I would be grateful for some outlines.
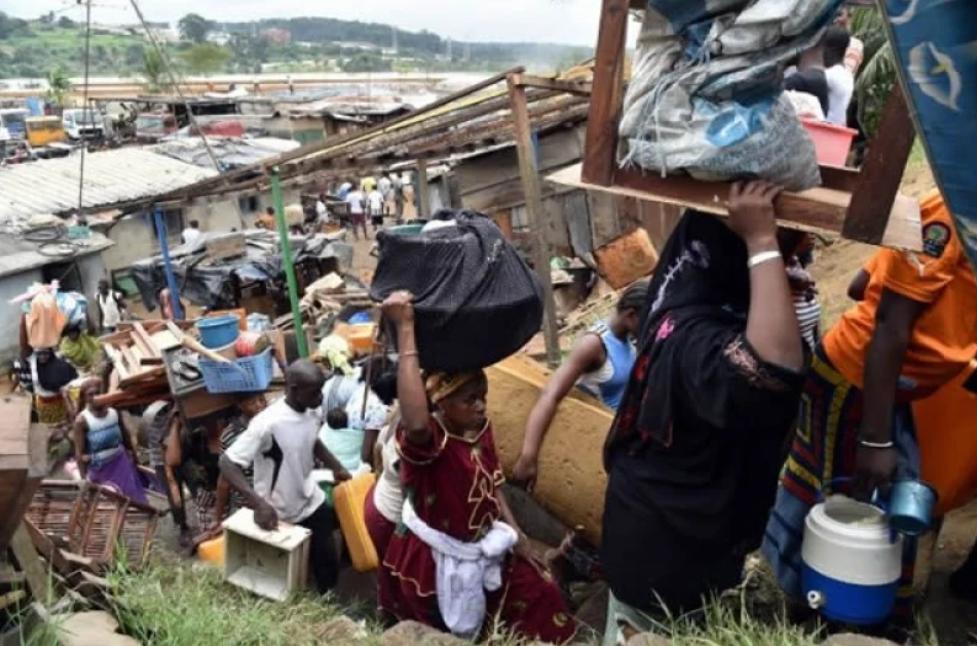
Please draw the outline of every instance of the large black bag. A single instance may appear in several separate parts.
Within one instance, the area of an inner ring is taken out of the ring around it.
[[[370,292],[371,299],[381,301],[396,290],[408,290],[414,295],[415,327],[421,366],[426,370],[455,372],[488,366],[518,351],[540,330],[543,312],[541,289],[534,273],[491,220],[476,212],[441,210],[435,216],[436,220],[454,218],[457,224],[414,235],[381,232],[378,236],[379,261]]]

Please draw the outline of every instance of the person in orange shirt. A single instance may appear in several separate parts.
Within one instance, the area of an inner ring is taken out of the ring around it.
[[[774,508],[769,519],[762,550],[774,570],[782,588],[794,599],[802,599],[800,549],[806,515],[825,490],[847,493],[864,500],[896,478],[919,478],[919,452],[909,403],[931,394],[965,370],[977,351],[977,281],[956,234],[951,216],[938,192],[934,192],[921,201],[923,251],[918,253],[880,249],[853,281],[848,294],[859,302],[830,330],[816,350],[807,376],[797,427]],[[906,540],[903,578],[900,582],[898,612],[909,608],[916,541]]]

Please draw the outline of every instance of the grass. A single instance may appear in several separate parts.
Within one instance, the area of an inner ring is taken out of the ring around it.
[[[158,555],[150,565],[137,573],[120,568],[108,576],[114,588],[115,612],[122,631],[144,644],[159,646],[195,646],[199,644],[280,645],[296,646],[322,643],[325,624],[341,615],[366,616],[368,609],[342,609],[332,600],[310,595],[297,596],[285,603],[272,603],[224,583],[220,571],[215,568],[178,560],[173,556]],[[734,591],[728,592],[694,617],[667,617],[655,632],[669,639],[674,646],[814,646],[823,642],[826,634],[819,624],[794,625],[784,619],[782,604],[768,599],[761,574]],[[516,637],[502,626],[492,625],[485,643],[491,646],[528,646],[532,641]],[[917,622],[917,630],[911,643],[917,646],[937,646],[939,642],[929,621],[923,616]],[[360,644],[378,644],[381,628],[368,618]],[[578,635],[579,644],[600,645],[600,636],[584,628]],[[53,642],[37,636],[27,643],[45,645]]]
[[[273,603],[224,583],[220,571],[213,567],[189,564],[161,557],[138,573],[120,569],[110,575],[115,597],[115,613],[122,631],[143,643],[161,646],[192,646],[203,644],[268,645],[296,646],[318,642],[325,624],[341,615],[341,609],[331,601],[310,595],[298,596],[286,603]],[[368,630],[367,643],[378,633],[373,630]]]

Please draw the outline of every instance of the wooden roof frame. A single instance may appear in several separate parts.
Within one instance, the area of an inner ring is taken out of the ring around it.
[[[860,171],[822,166],[822,187],[796,193],[783,192],[775,203],[779,219],[786,225],[834,234],[865,243],[918,250],[921,244],[918,204],[914,200],[898,195],[898,189],[912,146],[915,132],[901,86],[897,85],[887,101],[879,130],[886,135],[872,140],[867,157]],[[700,181],[687,177],[662,178],[652,173],[619,168],[617,161],[618,135],[624,96],[624,66],[629,9],[646,6],[641,0],[602,0],[602,6],[584,154],[581,166],[549,176],[551,181],[596,191],[694,207],[725,215],[729,183]]]

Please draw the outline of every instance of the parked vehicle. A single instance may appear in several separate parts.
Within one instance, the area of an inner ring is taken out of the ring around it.
[[[26,127],[25,122],[29,113],[27,109],[23,108],[9,108],[7,109],[0,109],[0,141],[15,140],[24,140],[26,137]]]
[[[92,109],[65,109],[62,114],[63,128],[71,140],[94,139],[104,138],[105,132],[102,113]]]
[[[67,142],[67,135],[63,127],[62,119],[56,116],[39,116],[37,117],[28,117],[25,122],[27,139],[31,146],[36,148],[46,146],[53,143]]]
[[[135,124],[137,142],[155,143],[164,137],[175,133],[180,129],[176,118],[173,114],[165,113],[142,113],[138,115]]]

